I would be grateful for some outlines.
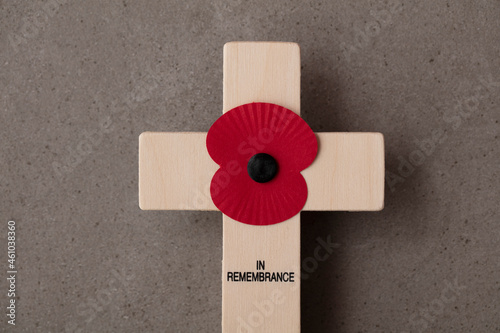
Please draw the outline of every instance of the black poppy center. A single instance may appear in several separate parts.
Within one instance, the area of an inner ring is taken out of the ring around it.
[[[268,182],[274,178],[278,171],[278,165],[275,159],[271,155],[264,153],[259,153],[251,157],[247,165],[247,170],[249,175],[251,179],[259,183],[264,183]]]

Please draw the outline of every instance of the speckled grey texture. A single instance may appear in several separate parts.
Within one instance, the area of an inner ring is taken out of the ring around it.
[[[138,207],[137,164],[138,135],[144,131],[206,131],[222,112],[222,50],[225,42],[237,40],[291,41],[300,43],[302,59],[302,114],[315,131],[377,131],[385,134],[387,171],[386,208],[379,213],[302,213],[302,258],[305,262],[302,295],[302,332],[500,332],[500,232],[498,204],[500,198],[498,121],[500,117],[500,5],[498,1],[375,0],[303,1],[109,1],[38,0],[34,1],[0,1],[0,214],[1,228],[0,303],[6,309],[6,221],[14,219],[18,227],[18,313],[16,329],[9,329],[3,315],[0,330],[20,332],[220,332],[222,231],[220,213],[194,212],[142,212]],[[319,238],[337,243],[330,258],[315,265],[312,259]]]

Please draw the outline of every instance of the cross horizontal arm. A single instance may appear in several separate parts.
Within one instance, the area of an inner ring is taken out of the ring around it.
[[[375,211],[383,208],[384,192],[384,147],[383,136],[379,133],[316,133],[319,146],[318,154],[313,164],[302,172],[308,186],[308,199],[303,210],[364,211]],[[171,133],[146,132],[140,135],[139,144],[139,195],[140,207],[145,210],[217,210],[210,197],[210,181],[219,167],[208,155],[205,142],[207,133],[191,132]]]
[[[143,132],[139,138],[139,204],[141,209],[146,210],[217,210],[210,197],[210,188],[211,179],[219,167],[210,157],[206,148],[206,133],[192,132],[167,133],[163,132]]]

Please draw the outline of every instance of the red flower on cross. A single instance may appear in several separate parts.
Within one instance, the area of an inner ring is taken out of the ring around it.
[[[318,148],[316,136],[308,125],[299,115],[281,106],[269,103],[250,103],[233,108],[220,117],[211,127],[207,135],[207,148],[211,157],[220,167],[212,179],[210,189],[212,199],[217,208],[231,218],[243,223],[255,225],[269,225],[284,221],[299,213],[307,199],[307,184],[300,172],[309,166],[315,159]]]

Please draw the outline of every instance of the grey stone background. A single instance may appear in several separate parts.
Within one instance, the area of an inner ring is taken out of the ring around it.
[[[385,210],[377,213],[302,213],[302,240],[303,280],[302,295],[302,332],[500,332],[500,269],[499,182],[500,2],[492,0],[462,1],[355,0],[321,1],[107,1],[38,0],[32,1],[0,1],[0,206],[1,236],[0,303],[6,311],[6,222],[15,219],[18,229],[17,326],[13,329],[2,315],[1,331],[20,332],[220,332],[221,302],[221,214],[213,212],[142,212],[138,207],[137,164],[138,136],[142,131],[206,131],[219,116],[222,108],[222,50],[225,42],[239,40],[291,41],[300,43],[302,59],[302,113],[314,131],[379,131],[385,135],[387,173]],[[314,259],[314,251],[322,240],[336,243],[331,254],[325,262]]]

